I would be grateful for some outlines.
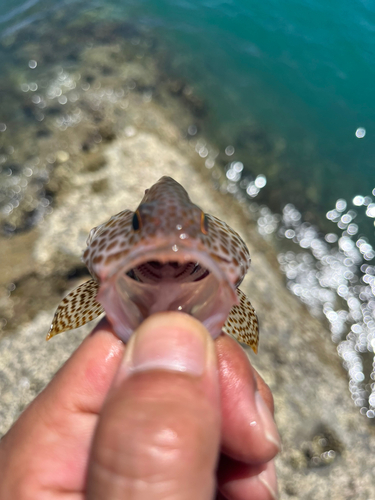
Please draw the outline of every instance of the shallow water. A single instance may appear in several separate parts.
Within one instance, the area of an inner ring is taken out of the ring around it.
[[[229,1],[209,1],[164,2],[140,1],[134,9],[138,22],[156,29],[176,47],[173,65],[174,70],[190,79],[211,105],[207,123],[208,129],[223,141],[234,146],[249,172],[257,174],[260,170],[252,162],[252,155],[247,148],[257,139],[266,150],[274,140],[280,142],[279,151],[274,161],[277,165],[262,165],[262,171],[275,183],[267,188],[266,199],[276,206],[287,201],[299,204],[300,208],[320,213],[320,217],[333,206],[338,198],[346,198],[349,202],[357,194],[370,195],[373,187],[372,166],[374,148],[371,136],[375,121],[372,85],[374,74],[371,56],[374,50],[375,9],[362,2],[344,6],[339,2],[298,2],[291,0],[282,3],[274,1],[258,2],[241,0]],[[254,123],[269,139],[253,138],[252,127]],[[367,134],[360,140],[356,135],[357,128],[364,128]]]
[[[160,40],[162,47],[159,63],[165,73],[189,82],[204,104],[195,105],[196,121],[187,130],[192,139],[198,137],[196,152],[205,159],[208,170],[216,163],[225,165],[226,179],[225,189],[248,202],[250,213],[258,220],[259,232],[277,244],[281,269],[285,272],[288,288],[304,302],[314,314],[326,316],[340,355],[349,374],[351,394],[355,403],[369,418],[375,417],[375,365],[373,359],[375,344],[375,289],[374,242],[375,196],[373,174],[374,142],[372,138],[375,123],[372,55],[374,51],[375,9],[370,3],[362,2],[344,6],[338,2],[261,2],[240,0],[166,1],[96,2],[90,10],[81,2],[52,2],[48,0],[4,1],[0,22],[1,49],[0,60],[3,69],[0,126],[1,156],[1,203],[3,231],[7,234],[30,229],[51,211],[52,199],[47,187],[49,172],[56,159],[52,151],[42,164],[31,133],[49,136],[49,120],[61,120],[56,124],[62,130],[78,124],[82,117],[70,113],[60,116],[60,109],[67,103],[64,96],[77,83],[68,75],[79,66],[73,41],[65,33],[66,16],[54,19],[61,52],[57,54],[37,53],[37,38],[48,32],[51,14],[70,9],[71,17],[84,15],[88,25],[93,19],[104,24],[107,20],[128,19],[135,28],[141,27]],[[26,148],[17,148],[12,142],[12,130],[23,128]],[[202,135],[210,138],[218,147],[218,153],[208,151]],[[55,68],[59,56],[64,62],[65,67]],[[43,110],[48,99],[57,105],[48,104],[48,114]]]

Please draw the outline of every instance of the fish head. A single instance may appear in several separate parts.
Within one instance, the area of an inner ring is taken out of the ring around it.
[[[101,303],[118,336],[126,342],[134,330],[149,315],[161,311],[182,311],[199,319],[208,329],[214,338],[218,335],[233,305],[238,303],[236,288],[248,269],[250,258],[245,244],[235,231],[218,219],[205,213],[191,201],[185,189],[170,177],[163,177],[146,192],[136,211],[124,211],[111,218],[108,222],[91,231],[83,260],[100,284],[97,300]]]

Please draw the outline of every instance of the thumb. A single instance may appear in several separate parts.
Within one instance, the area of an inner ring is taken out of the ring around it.
[[[220,416],[219,387],[215,346],[213,341],[203,325],[186,314],[169,312],[154,315],[142,323],[129,342],[124,359],[102,411],[94,439],[88,473],[87,496],[89,500],[119,499],[138,500],[155,500],[171,498],[175,500],[208,500],[213,497],[215,486],[215,471],[220,447]]]

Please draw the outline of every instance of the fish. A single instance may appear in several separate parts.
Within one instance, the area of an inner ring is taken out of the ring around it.
[[[134,331],[148,316],[161,311],[181,311],[187,313],[201,321],[214,339],[223,331],[242,343],[249,345],[257,354],[259,341],[259,325],[257,315],[249,300],[239,287],[250,266],[250,253],[242,238],[223,221],[203,211],[191,201],[186,190],[171,177],[164,176],[145,192],[143,199],[135,211],[124,210],[113,216],[106,222],[92,229],[88,237],[82,259],[91,274],[92,278],[71,291],[62,301],[55,312],[47,340],[62,332],[82,326],[104,312],[118,337],[126,343]]]

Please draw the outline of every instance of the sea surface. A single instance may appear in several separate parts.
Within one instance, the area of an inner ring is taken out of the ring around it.
[[[0,136],[8,133],[11,120],[28,120],[12,109],[13,89],[9,88],[10,74],[16,87],[26,93],[35,91],[33,82],[24,83],[21,76],[26,61],[9,48],[15,35],[36,25],[39,29],[50,22],[51,15],[67,9],[89,19],[104,22],[122,19],[158,38],[166,53],[163,70],[173,78],[187,81],[204,106],[199,107],[201,114],[187,132],[190,137],[205,137],[215,144],[226,175],[225,189],[247,202],[249,210],[258,223],[259,232],[276,245],[288,288],[308,306],[313,314],[325,317],[349,377],[349,386],[355,406],[370,419],[375,418],[375,250],[374,222],[375,218],[375,64],[375,3],[368,1],[346,2],[319,0],[265,0],[261,2],[253,0],[128,0],[98,0],[94,2],[47,0],[3,0],[0,16],[0,63],[8,76],[6,88],[0,81],[0,92],[3,97],[0,113]],[[3,217],[18,207],[17,195],[10,201],[4,179],[14,173],[8,162],[12,152],[8,145],[0,156],[0,202]],[[206,158],[206,169],[212,169],[217,157],[209,154],[203,140],[197,143],[197,153]],[[27,62],[29,71],[37,68],[38,60],[31,57]],[[2,225],[8,235],[17,227],[12,223]],[[75,39],[64,41],[74,53]],[[28,224],[37,224],[39,211],[33,211],[34,217]],[[64,25],[62,21],[56,28],[64,39]],[[26,175],[35,166],[25,165]],[[16,186],[13,191],[18,194],[23,188]]]

